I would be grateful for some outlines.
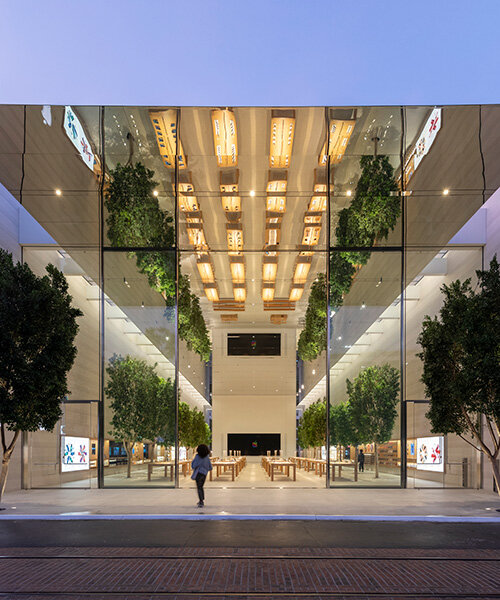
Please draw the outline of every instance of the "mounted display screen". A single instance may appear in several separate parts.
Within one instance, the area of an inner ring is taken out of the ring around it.
[[[242,334],[232,333],[228,335],[228,356],[279,356],[281,353],[281,334]]]
[[[273,456],[275,450],[280,450],[280,433],[270,434],[259,433],[251,434],[240,434],[234,433],[232,434],[228,434],[228,451],[240,451],[242,455],[266,455],[269,450]]]

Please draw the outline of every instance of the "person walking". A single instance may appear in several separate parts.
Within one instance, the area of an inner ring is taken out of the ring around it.
[[[210,451],[207,445],[202,444],[197,447],[197,453],[191,464],[193,470],[191,478],[196,481],[198,496],[199,497],[198,508],[202,508],[204,505],[205,494],[204,496],[204,485],[208,472],[212,470],[212,465],[209,456]]]
[[[364,453],[362,449],[360,449],[358,455],[358,459],[359,472],[364,472],[364,467],[365,457]]]

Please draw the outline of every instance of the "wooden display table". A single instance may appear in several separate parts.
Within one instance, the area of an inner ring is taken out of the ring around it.
[[[167,477],[167,470],[170,469],[170,481],[172,481],[174,475],[175,461],[165,461],[161,462],[152,462],[148,463],[148,481],[151,481],[152,472],[154,467],[164,467],[164,477]]]
[[[358,481],[358,472],[357,463],[353,462],[341,462],[343,461],[334,462],[330,462],[331,472],[331,481],[335,481],[335,467],[338,467],[338,477],[340,478],[342,475],[342,468],[345,467],[349,468],[353,468],[354,472],[354,481]]]
[[[262,465],[266,472],[270,477],[271,481],[274,481],[274,474],[276,469],[277,469],[288,477],[290,477],[290,467],[292,467],[293,473],[293,481],[296,481],[296,468],[297,466],[295,462],[291,460],[285,460],[279,457],[272,458],[266,457],[262,457]]]
[[[235,482],[235,477],[237,477],[246,464],[246,457],[235,457],[234,459],[230,459],[211,461],[213,469],[209,473],[209,478],[211,482],[213,478],[213,470],[217,471],[216,472],[216,477],[218,477],[225,472],[230,469],[231,471],[231,480]]]

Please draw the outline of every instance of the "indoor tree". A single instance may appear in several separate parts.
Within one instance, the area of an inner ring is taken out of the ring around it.
[[[362,370],[353,382],[346,380],[347,391],[353,427],[357,437],[358,443],[374,443],[375,465],[375,478],[379,477],[378,445],[389,441],[393,430],[396,417],[400,386],[400,375],[399,370],[387,364],[370,366]]]
[[[474,289],[469,278],[465,282],[456,281],[441,287],[444,301],[437,317],[426,316],[418,339],[423,351],[418,355],[424,363],[422,379],[430,406],[426,416],[430,420],[433,433],[454,433],[486,456],[491,465],[498,493],[500,494],[500,474],[497,461],[500,451],[500,277],[499,264],[495,256],[490,263],[489,270],[476,271],[478,282]]]
[[[175,251],[174,253],[175,235],[172,216],[161,208],[158,200],[154,195],[154,191],[158,184],[154,179],[154,172],[139,162],[135,164],[118,165],[110,173],[110,182],[106,190],[105,205],[107,212],[107,233],[110,244],[115,247],[141,248],[130,252],[128,256],[135,257],[137,269],[147,277],[149,285],[163,296],[167,307],[175,306],[176,292]],[[180,272],[178,278],[179,292],[178,309],[179,337],[186,342],[189,349],[199,354],[205,362],[210,359],[211,343],[198,297],[191,292],[189,279]]]
[[[356,447],[356,460],[357,458],[357,446],[362,442],[354,425],[350,402],[346,401],[335,405],[330,406],[329,424],[330,438],[330,444],[342,448],[352,446]]]
[[[300,419],[297,429],[297,438],[299,445],[303,448],[320,448],[326,445],[326,399],[322,399],[310,404],[304,411]]]
[[[174,387],[170,379],[162,380],[156,373],[155,366],[148,364],[144,361],[130,356],[123,357],[114,355],[110,360],[107,369],[108,381],[105,387],[105,393],[111,399],[110,406],[112,413],[110,421],[111,429],[109,434],[113,439],[122,442],[127,455],[127,478],[131,478],[132,449],[135,443],[146,441],[154,442],[158,437],[172,441],[174,436],[175,408],[175,396]]]
[[[61,403],[69,393],[67,375],[73,365],[77,352],[74,341],[78,331],[77,318],[84,314],[72,305],[72,298],[68,291],[68,284],[62,272],[50,264],[46,267],[47,275],[39,278],[27,264],[14,263],[10,254],[0,248],[0,416],[2,451],[2,468],[0,476],[0,499],[5,488],[10,459],[21,431],[52,430],[61,416]],[[7,431],[12,432],[12,438],[8,440]]]
[[[194,448],[201,444],[211,445],[211,434],[209,426],[205,421],[203,413],[195,408],[191,408],[186,402],[179,402],[178,417],[179,440],[179,444],[186,447],[187,450]]]

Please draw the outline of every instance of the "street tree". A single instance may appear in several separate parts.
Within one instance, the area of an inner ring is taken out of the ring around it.
[[[423,347],[419,356],[423,362],[422,380],[430,406],[426,416],[430,420],[433,433],[455,434],[486,456],[491,465],[497,489],[500,495],[500,474],[497,460],[500,453],[500,277],[499,264],[495,255],[488,270],[476,271],[478,285],[473,289],[470,278],[462,283],[458,280],[442,287],[444,302],[437,317],[425,316],[418,342]]]
[[[61,403],[68,394],[67,375],[73,365],[77,352],[74,341],[78,331],[77,318],[84,314],[72,305],[72,298],[68,291],[68,284],[62,272],[50,264],[46,267],[47,275],[39,278],[27,264],[14,263],[10,254],[0,249],[0,414],[2,454],[2,468],[0,476],[0,499],[5,488],[10,460],[21,431],[52,430],[61,416]],[[7,431],[12,432],[12,438],[8,440]]]
[[[375,477],[379,478],[379,467],[378,450],[379,444],[389,442],[397,414],[397,407],[399,399],[400,381],[399,370],[387,364],[380,366],[376,365],[368,367],[360,372],[352,383],[348,378],[346,382],[352,423],[357,436],[358,443],[374,443],[375,465]]]

